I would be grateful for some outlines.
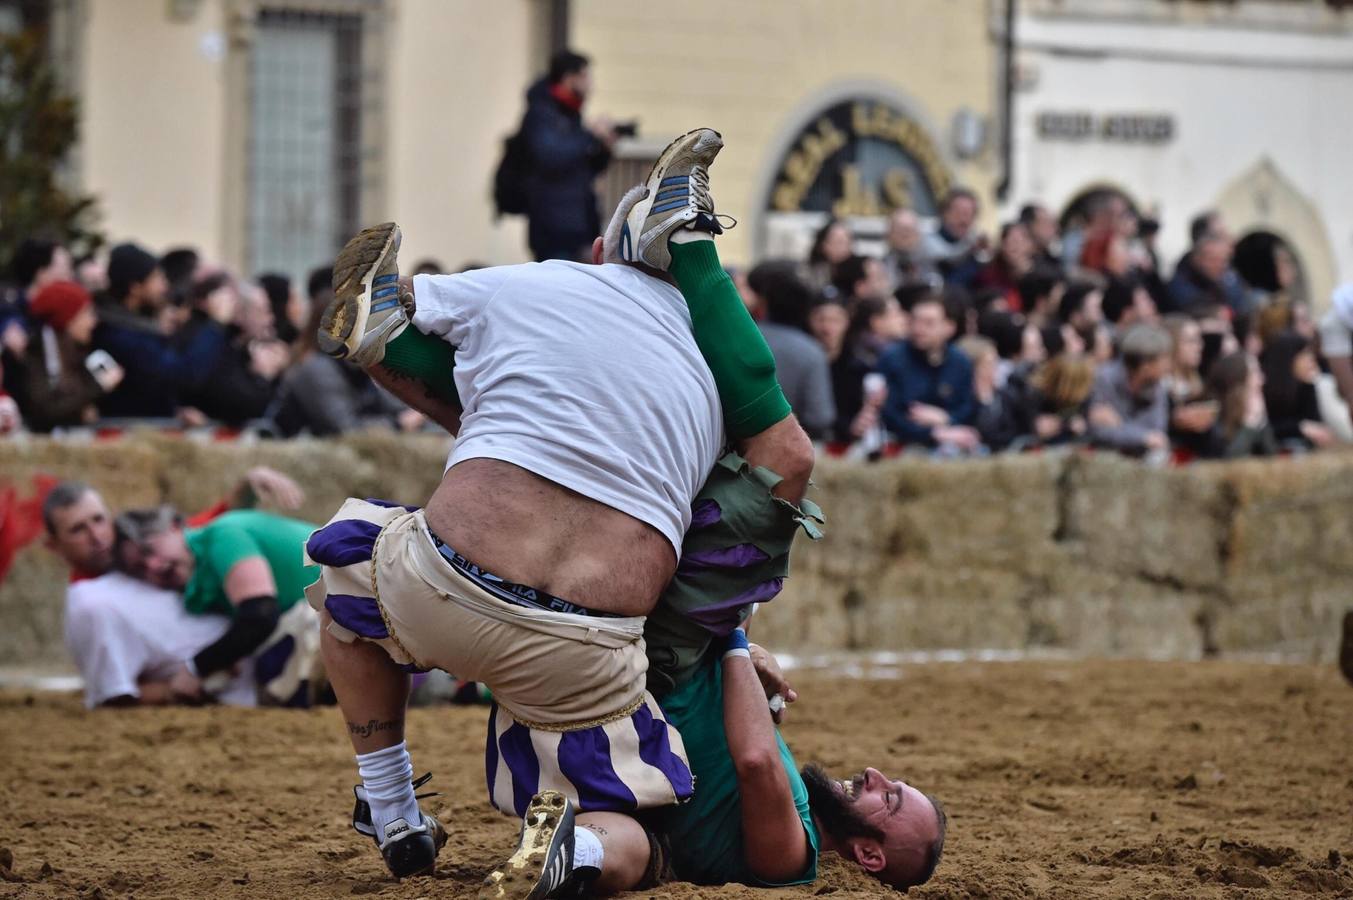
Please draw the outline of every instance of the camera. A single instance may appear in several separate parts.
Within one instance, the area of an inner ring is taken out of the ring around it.
[[[638,130],[639,124],[638,120],[632,120],[628,122],[616,123],[613,129],[617,137],[632,138],[636,136]]]

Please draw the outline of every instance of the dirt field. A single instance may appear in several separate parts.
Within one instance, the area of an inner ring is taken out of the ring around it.
[[[911,895],[929,898],[1186,898],[1353,897],[1353,689],[1331,668],[1230,664],[1041,663],[907,665],[898,680],[872,682],[803,671],[796,677],[802,698],[785,732],[800,761],[815,759],[845,773],[873,763],[939,796],[949,806],[950,826],[945,858],[934,881]],[[367,895],[389,898],[465,898],[514,836],[515,824],[489,809],[482,785],[483,708],[417,710],[412,714],[411,740],[417,772],[432,769],[453,834],[436,878],[397,884],[385,877],[375,850],[347,828],[354,765],[333,709],[306,713],[209,710],[83,712],[73,697],[11,693],[0,696],[0,759],[4,769],[0,859],[13,852],[0,897],[207,897],[310,898]],[[818,885],[771,894],[738,887],[706,889],[677,884],[647,895],[662,898],[831,895],[845,899],[886,893],[830,856]]]

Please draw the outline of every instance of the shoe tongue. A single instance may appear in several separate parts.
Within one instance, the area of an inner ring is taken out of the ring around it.
[[[717,235],[722,234],[724,230],[716,218],[700,211],[692,222],[688,226],[691,230],[702,231]]]

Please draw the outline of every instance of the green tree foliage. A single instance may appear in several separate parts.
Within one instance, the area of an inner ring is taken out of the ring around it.
[[[26,238],[38,236],[63,242],[77,255],[97,249],[104,242],[96,227],[98,217],[95,198],[73,195],[61,186],[58,171],[78,136],[78,112],[76,100],[62,92],[46,52],[46,30],[40,25],[31,25],[16,33],[0,35],[0,265],[7,267],[17,245]]]

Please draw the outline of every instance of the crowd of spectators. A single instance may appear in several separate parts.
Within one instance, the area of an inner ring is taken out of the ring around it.
[[[902,452],[957,457],[1078,445],[1164,462],[1309,452],[1353,440],[1347,406],[1353,399],[1353,284],[1336,290],[1329,313],[1315,321],[1291,253],[1281,241],[1261,231],[1237,242],[1216,212],[1201,213],[1191,222],[1191,248],[1168,270],[1154,247],[1160,224],[1134,211],[1119,193],[1095,195],[1063,226],[1046,207],[1032,202],[990,237],[979,231],[980,203],[973,191],[951,190],[931,229],[910,209],[893,211],[881,253],[860,255],[869,242],[833,218],[818,231],[806,259],[765,261],[742,276],[743,295],[773,351],[786,393],[805,429],[831,451],[865,459]]]
[[[362,370],[316,352],[315,337],[319,318],[331,295],[331,268],[317,268],[301,287],[282,274],[266,273],[248,281],[205,261],[191,248],[174,249],[158,257],[132,242],[114,246],[105,258],[75,261],[61,244],[32,238],[20,245],[10,265],[11,286],[0,307],[0,362],[3,366],[0,433],[21,429],[41,433],[118,428],[135,422],[180,428],[248,429],[267,436],[331,435],[369,426],[411,431],[424,428],[425,418],[376,386]],[[437,262],[426,261],[419,270],[441,270]]]
[[[882,253],[858,254],[868,244],[835,219],[821,227],[806,259],[769,260],[738,276],[743,296],[775,356],[780,381],[805,430],[830,451],[864,459],[904,452],[958,457],[1080,444],[1160,461],[1312,451],[1353,439],[1346,406],[1353,392],[1353,284],[1336,290],[1330,311],[1317,322],[1305,300],[1294,259],[1282,242],[1262,232],[1236,242],[1217,213],[1202,213],[1191,224],[1192,248],[1168,271],[1153,246],[1159,224],[1134,212],[1121,195],[1106,191],[1064,228],[1046,207],[1031,203],[990,237],[979,231],[980,205],[975,193],[957,188],[944,198],[933,225],[906,208],[891,213]],[[187,427],[246,428],[267,436],[331,435],[369,426],[418,431],[426,420],[374,384],[361,370],[317,352],[314,335],[331,290],[331,269],[317,268],[302,287],[275,273],[246,281],[181,247],[159,257],[132,243],[117,245],[102,259],[75,260],[59,243],[29,239],[11,260],[11,287],[0,308],[0,360],[3,364],[0,431],[46,432],[118,427],[130,421]],[[416,271],[442,270],[427,260]]]

